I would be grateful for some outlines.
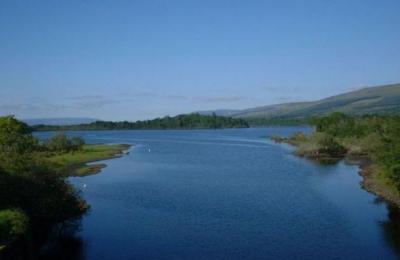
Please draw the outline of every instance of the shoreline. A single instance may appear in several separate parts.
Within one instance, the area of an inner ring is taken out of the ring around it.
[[[388,203],[392,204],[400,208],[400,195],[393,185],[388,182],[387,178],[384,177],[376,165],[370,164],[359,164],[359,175],[362,176],[362,180],[360,184],[361,188],[373,194],[379,198],[384,200]]]
[[[60,154],[50,156],[46,159],[50,162],[55,166],[56,172],[67,177],[82,177],[97,174],[104,168],[108,165],[104,163],[95,163],[100,161],[118,158],[130,153],[127,151],[133,146],[128,144],[90,144],[85,146],[82,150],[77,152]]]
[[[315,154],[299,153],[299,144],[292,142],[287,138],[281,137],[267,137],[271,140],[278,144],[282,143],[289,144],[297,149],[291,153],[296,156],[301,157],[314,162],[325,164],[334,163],[341,161],[345,161],[345,163],[350,164],[357,165],[359,169],[358,174],[362,177],[362,181],[360,183],[360,187],[368,192],[373,194],[388,203],[400,207],[400,193],[383,174],[377,165],[373,164],[369,158],[364,156],[354,156],[346,154],[337,157],[314,153]]]

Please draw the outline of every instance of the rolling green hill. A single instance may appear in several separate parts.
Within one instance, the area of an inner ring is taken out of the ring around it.
[[[388,85],[364,88],[356,91],[346,93],[316,101],[278,104],[259,107],[236,111],[233,111],[227,115],[235,118],[256,119],[275,119],[273,118],[294,119],[303,118],[316,115],[326,115],[330,113],[338,111],[354,115],[391,113],[400,112],[400,84],[393,84]]]

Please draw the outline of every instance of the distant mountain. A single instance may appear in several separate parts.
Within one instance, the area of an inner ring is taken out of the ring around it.
[[[235,118],[256,119],[291,118],[291,119],[302,118],[309,116],[320,115],[325,115],[337,111],[355,115],[370,114],[395,113],[400,112],[400,84],[392,84],[383,86],[369,87],[358,90],[326,98],[321,100],[309,102],[304,102],[286,103],[274,105],[270,105],[259,107],[235,111],[235,110],[226,110],[229,111],[234,111],[228,115]],[[214,111],[207,111],[210,113],[215,112],[218,116],[220,111],[227,111],[225,110],[218,110]]]
[[[29,125],[41,125],[39,124],[48,125],[69,125],[86,124],[98,121],[98,119],[90,118],[82,118],[78,117],[76,118],[46,118],[26,119],[22,119],[22,121]]]

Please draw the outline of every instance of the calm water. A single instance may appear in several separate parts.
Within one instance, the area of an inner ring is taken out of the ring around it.
[[[322,166],[291,155],[292,148],[273,143],[261,137],[273,134],[287,135],[296,131],[310,129],[294,128],[265,128],[255,129],[181,131],[116,131],[74,132],[70,134],[83,136],[89,143],[128,143],[134,145],[129,154],[122,158],[106,161],[108,166],[100,174],[82,178],[72,178],[71,182],[81,189],[85,198],[92,206],[91,213],[84,218],[79,236],[82,242],[69,249],[75,258],[88,259],[318,259],[395,259],[399,235],[398,212],[360,188],[361,177],[357,173],[359,167],[342,164]],[[38,133],[43,137],[49,133]]]

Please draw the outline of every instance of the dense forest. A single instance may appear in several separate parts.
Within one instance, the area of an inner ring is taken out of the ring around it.
[[[58,135],[45,142],[41,142],[32,136],[30,128],[24,123],[17,120],[13,117],[0,117],[0,259],[29,259],[38,257],[37,253],[43,242],[47,240],[50,236],[60,238],[76,228],[82,215],[88,211],[89,207],[76,190],[61,175],[55,174],[53,165],[43,159],[43,152],[54,153],[60,153],[80,150],[85,141],[79,138],[70,139],[63,135]]]
[[[173,117],[166,116],[166,117],[149,120],[132,122],[124,121],[120,122],[104,121],[97,121],[89,124],[67,125],[58,126],[48,125],[36,125],[31,128],[35,131],[39,131],[82,130],[117,130],[140,129],[206,129],[229,128],[245,128],[249,126],[245,120],[241,119],[236,119],[228,117],[216,116],[215,114],[211,116],[196,114],[190,114],[186,115],[180,115]]]

